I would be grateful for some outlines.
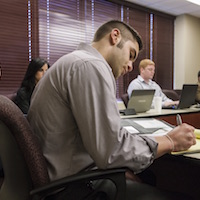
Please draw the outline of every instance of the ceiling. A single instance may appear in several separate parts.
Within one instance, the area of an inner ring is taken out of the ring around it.
[[[125,0],[129,2],[130,2],[156,10],[161,11],[165,13],[171,14],[176,16],[184,14],[189,14],[196,17],[200,18],[200,6],[197,5],[192,3],[185,0]]]

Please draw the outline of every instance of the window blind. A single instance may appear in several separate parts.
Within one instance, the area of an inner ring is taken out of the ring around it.
[[[135,70],[117,80],[117,98],[120,98],[123,93],[125,93],[130,82],[139,74],[138,67],[139,61],[144,58],[148,58],[152,57],[156,64],[156,73],[154,79],[160,84],[162,88],[172,88],[173,78],[173,30],[174,16],[167,15],[133,4],[117,0],[64,0],[28,0],[29,6],[22,0],[2,0],[0,3],[0,18],[1,16],[0,26],[1,30],[0,35],[0,64],[3,71],[3,75],[0,82],[0,93],[10,93],[17,90],[20,85],[26,71],[30,59],[39,56],[47,60],[51,65],[59,58],[63,55],[71,52],[75,50],[80,42],[91,43],[94,34],[97,28],[103,23],[109,20],[114,19],[125,21],[136,29],[142,37],[144,43],[144,47],[137,60],[134,64]],[[154,17],[150,21],[150,15]]]
[[[39,0],[39,48],[40,56],[45,58],[52,64],[61,56],[75,50],[80,42],[91,43],[95,32],[98,27],[104,22],[110,19],[114,19],[118,18],[118,7],[114,4],[110,2],[104,1],[89,1],[76,0],[78,1],[70,0],[66,1],[62,0]]]
[[[2,70],[2,76],[0,82],[0,94],[7,94],[12,93],[16,91],[20,85],[26,71],[28,64],[28,41],[27,34],[28,36],[27,25],[27,2],[20,0],[14,0],[16,1],[8,0],[1,0],[0,3],[0,59],[0,63]]]
[[[76,49],[79,43],[82,42],[91,43],[94,34],[98,27],[103,23],[109,20],[114,19],[125,21],[131,25],[142,34],[143,39],[146,46],[144,50],[140,55],[140,57],[146,57],[149,53],[149,14],[138,10],[107,1],[98,1],[94,0],[90,1],[89,0],[81,1],[69,1],[67,5],[65,1],[59,0],[50,0],[48,1],[44,0],[40,0],[39,7],[39,48],[41,57],[46,57],[52,65],[59,57]],[[133,72],[117,80],[117,97],[119,98],[122,94],[126,92],[127,86],[131,80],[135,77],[137,72],[133,70]],[[138,64],[138,60],[135,64],[137,66]]]
[[[174,42],[173,38],[174,32],[174,18],[172,17],[165,17],[158,15],[154,15],[154,19],[153,44],[153,59],[156,65],[156,70],[154,78],[159,85],[164,89],[172,89],[173,87],[173,57],[174,51],[173,53]]]
[[[127,92],[127,89],[130,82],[135,78],[136,78],[139,73],[139,71],[138,66],[141,59],[149,57],[149,42],[150,40],[149,35],[150,37],[149,28],[149,14],[145,12],[135,9],[130,7],[124,6],[124,21],[131,25],[132,27],[138,31],[142,38],[142,39],[144,46],[143,50],[140,52],[138,58],[134,64],[133,62],[134,70],[127,74],[122,77],[119,78],[118,88],[118,92],[117,95],[119,99],[122,95],[123,94]]]

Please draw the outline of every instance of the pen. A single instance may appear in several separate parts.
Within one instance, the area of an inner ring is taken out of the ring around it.
[[[180,115],[178,113],[176,116],[177,125],[181,125],[182,124],[182,120]]]
[[[181,125],[182,124],[182,120],[180,115],[178,113],[176,117],[177,125]],[[196,137],[196,138],[200,139],[200,129],[196,129],[195,128],[194,133]]]

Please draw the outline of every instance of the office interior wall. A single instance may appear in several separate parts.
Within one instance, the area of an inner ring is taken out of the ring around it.
[[[182,15],[177,17],[175,21],[174,32],[174,85],[174,89],[181,89],[184,83],[188,84],[192,84],[197,82],[197,74],[200,69],[200,19],[189,15]]]

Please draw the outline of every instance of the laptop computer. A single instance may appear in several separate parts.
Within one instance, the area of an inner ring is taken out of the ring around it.
[[[196,93],[197,91],[198,85],[196,84],[183,84],[182,90],[179,102],[179,104],[175,106],[174,105],[169,107],[165,107],[163,108],[170,109],[181,109],[188,108],[194,104],[195,104]]]
[[[139,90],[133,90],[130,98],[128,102],[127,108],[130,109],[134,109],[136,113],[146,112],[146,111],[150,110],[152,103],[153,98],[154,96],[155,90],[151,89],[143,89]]]

